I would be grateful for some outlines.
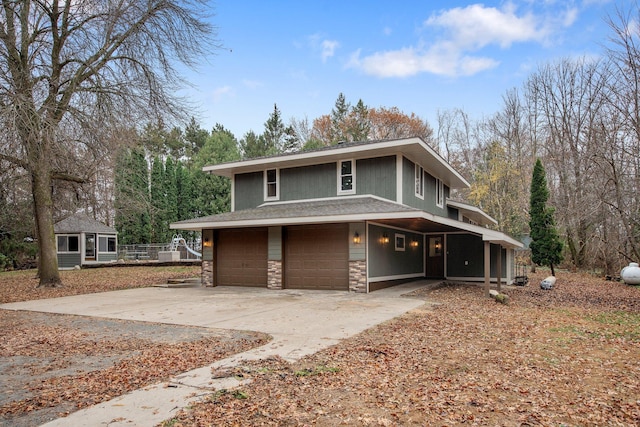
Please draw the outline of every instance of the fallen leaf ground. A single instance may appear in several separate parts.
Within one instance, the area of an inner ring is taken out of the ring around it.
[[[0,426],[35,426],[81,408],[101,402],[139,388],[165,380],[180,373],[212,363],[217,360],[265,343],[269,339],[264,334],[126,321],[19,311],[0,310]],[[36,289],[35,271],[0,273],[0,302],[10,302],[146,286],[165,282],[170,278],[193,277],[199,273],[199,267],[130,267],[97,269],[62,272],[64,287],[52,289]]]
[[[451,285],[417,292],[412,296],[427,299],[424,307],[368,330],[339,344],[291,364],[279,359],[252,362],[228,372],[213,372],[214,376],[237,375],[253,381],[235,390],[222,390],[165,422],[165,426],[229,426],[262,425],[287,426],[310,425],[328,426],[349,425],[380,426],[416,425],[442,426],[465,425],[508,426],[640,426],[640,288],[585,275],[560,272],[555,290],[542,292],[537,285],[543,277],[540,273],[531,276],[530,286],[503,290],[510,296],[510,305],[503,305],[486,298],[481,287],[474,285]]]

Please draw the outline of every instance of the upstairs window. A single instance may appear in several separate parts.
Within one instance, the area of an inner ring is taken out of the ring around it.
[[[340,161],[339,164],[338,175],[339,173],[338,182],[338,193],[343,194],[355,194],[355,166],[353,160],[347,160],[345,161]]]
[[[279,171],[276,169],[269,169],[265,171],[265,200],[279,200]]]
[[[418,197],[422,199],[424,199],[424,172],[423,168],[419,165],[415,163],[415,193],[416,197]]]
[[[444,187],[443,183],[440,179],[436,179],[435,183],[436,189],[435,187],[436,204],[437,206],[442,208],[444,204]]]

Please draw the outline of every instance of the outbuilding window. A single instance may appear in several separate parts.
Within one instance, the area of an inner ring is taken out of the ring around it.
[[[57,252],[62,253],[67,253],[71,252],[75,253],[79,252],[79,237],[76,235],[58,235],[57,238]]]
[[[112,253],[116,252],[116,237],[100,236],[99,239],[99,252],[104,253]]]

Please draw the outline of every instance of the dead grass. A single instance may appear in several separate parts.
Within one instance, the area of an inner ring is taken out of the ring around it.
[[[205,402],[183,412],[166,424],[175,426],[217,425],[332,426],[344,425],[385,426],[412,425],[557,426],[640,426],[640,313],[637,302],[640,297],[640,289],[583,275],[559,274],[556,290],[540,293],[538,285],[543,275],[535,275],[528,287],[503,290],[512,298],[509,306],[485,298],[481,287],[474,285],[448,286],[422,294],[427,300],[441,304],[430,310],[417,310],[366,331],[337,345],[291,364],[278,359],[262,361],[239,368],[254,379],[251,384],[235,391],[213,395]]]

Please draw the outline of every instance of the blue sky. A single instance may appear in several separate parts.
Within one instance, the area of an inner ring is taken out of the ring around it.
[[[557,1],[553,0],[489,1],[478,3],[459,1],[377,1],[353,0],[331,1],[258,1],[220,0],[214,3],[215,13],[211,20],[218,30],[218,39],[224,47],[209,58],[204,58],[197,71],[185,76],[195,85],[184,94],[200,108],[197,117],[203,128],[210,130],[216,123],[221,123],[239,139],[250,129],[260,134],[275,102],[282,113],[285,124],[291,117],[312,119],[330,112],[340,91],[352,105],[360,99],[370,107],[396,107],[408,114],[412,112],[425,119],[435,128],[438,110],[460,108],[476,119],[491,115],[501,108],[502,96],[511,88],[518,87],[539,64],[566,56],[600,55],[609,33],[604,17],[615,12],[616,2],[604,0]]]

